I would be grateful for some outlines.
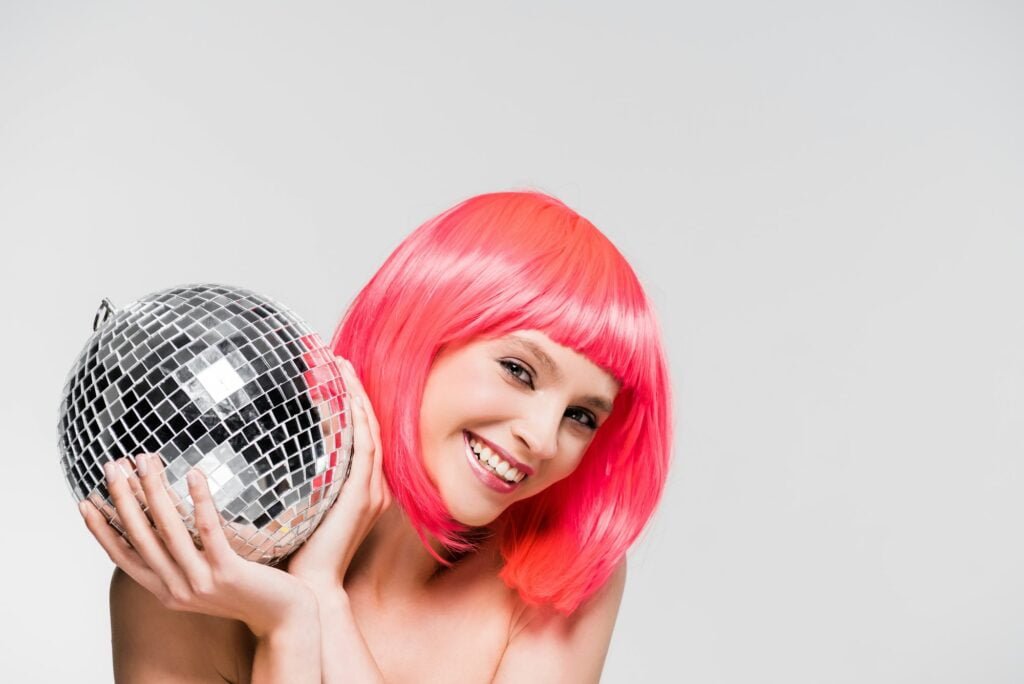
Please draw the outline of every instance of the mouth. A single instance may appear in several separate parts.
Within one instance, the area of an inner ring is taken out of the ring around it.
[[[516,490],[519,486],[529,475],[525,472],[521,471],[500,456],[496,454],[478,437],[467,431],[463,431],[466,456],[474,475],[486,486],[495,491],[502,493],[508,493]]]

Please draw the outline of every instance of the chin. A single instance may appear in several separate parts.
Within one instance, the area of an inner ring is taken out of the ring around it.
[[[496,506],[494,502],[488,501],[484,498],[468,497],[464,495],[459,497],[450,497],[441,492],[442,499],[451,518],[455,521],[468,527],[482,527],[493,523],[504,511],[504,507]]]
[[[451,516],[455,521],[468,527],[482,527],[491,524],[500,516],[501,512],[467,511],[456,510],[449,506],[448,509]]]
[[[460,524],[469,527],[481,527],[491,524],[504,512],[505,507],[494,501],[482,490],[475,489],[480,486],[475,479],[463,477],[466,473],[448,472],[443,474],[437,487],[438,493],[451,519]]]

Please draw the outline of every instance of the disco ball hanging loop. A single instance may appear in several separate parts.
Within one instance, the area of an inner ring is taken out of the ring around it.
[[[93,324],[93,331],[98,330],[100,326],[107,322],[115,313],[116,309],[109,298],[104,298],[101,303],[94,317]]]
[[[283,305],[241,288],[204,284],[173,288],[148,295],[118,310],[105,298],[93,318],[93,332],[68,375],[61,400],[57,434],[62,468],[76,500],[91,499],[124,536],[124,531],[105,485],[103,463],[143,453],[158,453],[163,461],[167,487],[193,537],[198,540],[185,474],[194,466],[203,469],[232,547],[244,558],[271,564],[290,554],[310,535],[337,496],[348,473],[352,450],[352,436],[341,373],[330,350],[310,327]]]

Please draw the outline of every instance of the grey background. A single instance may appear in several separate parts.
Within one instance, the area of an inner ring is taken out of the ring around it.
[[[80,522],[57,467],[54,428],[60,387],[104,295],[120,303],[176,283],[211,280],[251,287],[289,303],[326,336],[355,292],[405,234],[440,210],[476,192],[527,187],[553,192],[594,221],[630,259],[660,310],[677,393],[678,451],[664,504],[631,557],[628,585],[604,674],[607,682],[1018,682],[1024,680],[1024,554],[1021,549],[1024,346],[1022,317],[1022,11],[1019,3],[795,2],[767,3],[282,3],[0,2],[0,275],[6,311],[3,344],[4,541],[0,670],[8,681],[104,681],[110,678],[106,590],[111,565]]]

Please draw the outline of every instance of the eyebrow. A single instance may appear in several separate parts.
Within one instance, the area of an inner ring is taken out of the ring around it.
[[[531,340],[513,334],[506,336],[507,340],[519,346],[535,356],[548,373],[557,380],[563,378],[560,370],[551,357],[537,344]],[[581,403],[592,408],[608,413],[612,413],[612,403],[604,397],[593,395],[587,395],[581,398]]]

